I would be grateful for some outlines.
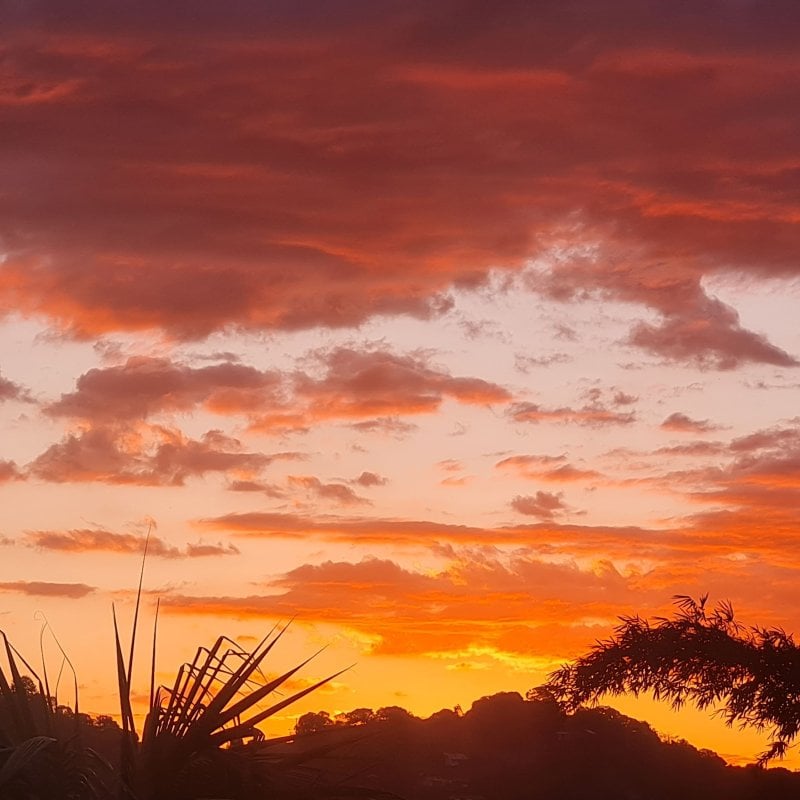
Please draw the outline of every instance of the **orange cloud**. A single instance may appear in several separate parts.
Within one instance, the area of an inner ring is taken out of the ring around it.
[[[428,520],[391,519],[357,516],[350,517],[327,515],[323,517],[279,512],[235,512],[216,517],[197,520],[195,524],[200,528],[230,535],[260,538],[285,537],[291,538],[314,537],[345,544],[408,545],[436,548],[440,545],[513,545],[519,547],[531,547],[551,554],[562,553],[570,556],[603,553],[612,554],[616,557],[628,557],[634,545],[642,556],[668,553],[685,535],[684,531],[646,529],[639,527],[587,526],[567,525],[550,522],[489,528],[485,527],[435,522]]]
[[[365,559],[358,563],[328,561],[318,565],[304,564],[269,584],[269,593],[244,597],[195,597],[170,594],[162,603],[172,613],[227,615],[241,617],[273,618],[294,615],[305,621],[334,622],[378,638],[376,652],[389,654],[440,653],[471,646],[498,647],[517,653],[524,652],[532,637],[550,654],[563,652],[563,644],[553,632],[570,628],[570,623],[560,624],[568,617],[577,623],[591,617],[614,617],[610,602],[626,607],[632,596],[632,585],[608,564],[585,572],[572,565],[555,565],[519,556],[506,561],[465,551],[443,571],[429,575],[406,569],[389,560]],[[555,600],[560,588],[568,584],[575,594],[568,600]],[[526,629],[529,635],[515,641],[508,636],[510,627]],[[547,625],[552,638],[549,642],[534,632],[539,625]],[[503,624],[498,624],[497,613],[502,608]]]
[[[75,529],[67,531],[26,531],[25,543],[39,549],[73,553],[96,552],[108,552],[140,555],[144,552],[145,536],[113,532],[101,529]],[[147,555],[158,558],[171,558],[235,555],[240,552],[234,545],[208,544],[201,543],[187,544],[184,550],[169,544],[157,536],[150,535],[147,547]]]
[[[99,8],[66,21],[45,1],[33,19],[19,13],[7,26],[0,126],[15,157],[0,215],[5,261],[0,272],[0,307],[44,316],[74,336],[157,328],[179,338],[198,338],[218,330],[355,326],[375,315],[435,316],[450,307],[449,290],[482,286],[491,268],[518,273],[529,260],[558,253],[546,270],[529,275],[531,289],[567,301],[593,296],[644,305],[660,319],[633,326],[629,342],[665,358],[725,369],[751,362],[796,366],[795,357],[742,326],[735,311],[707,293],[703,279],[731,271],[750,279],[794,277],[800,242],[800,215],[794,188],[798,119],[797,58],[791,37],[798,13],[785,2],[765,10],[746,3],[730,8],[636,7],[623,0],[574,0],[567,15],[559,6],[459,7],[460,26],[449,24],[453,14],[415,1],[331,19],[316,3],[303,13],[248,8],[247,17],[199,8],[177,37],[173,22],[147,4],[133,25],[119,24]],[[67,153],[58,137],[66,129],[77,144]]]

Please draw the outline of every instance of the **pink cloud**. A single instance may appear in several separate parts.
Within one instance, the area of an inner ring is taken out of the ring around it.
[[[0,403],[7,401],[24,401],[28,402],[31,400],[29,392],[23,387],[4,377],[0,373]]]
[[[0,484],[14,480],[18,480],[24,477],[14,461],[6,460],[0,460]]]
[[[704,433],[719,430],[720,426],[713,423],[708,420],[696,420],[681,412],[675,412],[667,417],[661,424],[660,427],[665,430],[674,432],[695,433]]]
[[[80,583],[59,583],[35,581],[14,581],[10,582],[0,582],[0,591],[13,592],[32,596],[47,597],[58,597],[70,599],[80,599],[95,591],[95,587]]]
[[[511,502],[511,507],[516,511],[522,514],[536,517],[545,520],[553,519],[558,514],[568,510],[563,501],[562,493],[555,494],[538,490],[534,496],[517,496]]]
[[[548,422],[575,424],[590,427],[602,427],[610,425],[627,425],[635,422],[635,414],[631,412],[622,412],[604,407],[600,405],[587,405],[577,409],[562,407],[550,409],[544,408],[535,403],[521,402],[510,405],[509,414],[514,421],[535,423]]]
[[[231,481],[228,485],[228,490],[236,492],[255,492],[262,493],[275,499],[284,499],[287,493],[277,485],[257,480],[248,480],[238,479]]]
[[[326,374],[319,380],[305,375],[297,375],[295,393],[312,407],[316,418],[391,417],[397,414],[427,413],[437,410],[446,397],[462,403],[484,405],[507,402],[510,398],[509,392],[501,387],[478,378],[452,376],[443,370],[430,366],[424,358],[411,355],[399,356],[386,350],[360,351],[348,348],[337,348],[320,356]]]
[[[751,434],[734,439],[730,444],[731,451],[735,453],[745,453],[759,450],[782,449],[793,447],[800,445],[800,424],[792,427],[777,427],[765,430],[761,430]]]
[[[442,369],[433,367],[422,356],[398,355],[386,350],[360,350],[341,348],[314,354],[313,364],[323,371],[319,377],[298,370],[291,373],[264,371],[233,362],[197,368],[163,358],[135,357],[118,366],[91,369],[78,379],[75,392],[63,394],[59,400],[45,407],[46,414],[56,417],[68,417],[98,424],[146,419],[157,414],[185,412],[201,408],[213,413],[245,415],[255,430],[306,430],[317,421],[330,419],[361,420],[361,429],[402,433],[410,430],[396,417],[437,411],[446,398],[467,404],[505,403],[511,398],[506,389],[478,378],[454,376]]]
[[[366,488],[385,485],[388,483],[388,479],[376,473],[368,471],[364,471],[352,482]]]
[[[727,452],[727,446],[720,442],[704,441],[696,441],[683,444],[662,447],[657,449],[654,453],[659,454],[682,456],[700,456],[719,455]]]
[[[522,354],[516,354],[514,362],[515,368],[520,372],[527,375],[533,368],[546,367],[556,364],[560,364],[569,363],[572,359],[567,353],[554,353],[543,356],[530,356]]]
[[[785,367],[796,367],[800,362],[793,356],[769,342],[766,337],[742,328],[736,311],[715,298],[706,297],[699,288],[698,308],[686,307],[665,316],[659,324],[638,323],[631,333],[630,342],[635,345],[671,361],[680,362],[695,362],[698,367],[725,370],[734,369],[746,363],[759,363]]]
[[[276,457],[256,452],[243,452],[239,441],[210,430],[198,440],[189,439],[174,429],[153,426],[139,429],[100,427],[69,434],[59,443],[52,445],[27,467],[28,473],[41,480],[52,482],[98,482],[118,484],[163,485],[181,486],[190,478],[216,473],[245,475],[259,472],[271,463]]]
[[[182,338],[198,338],[219,330],[355,326],[374,316],[401,314],[430,318],[451,307],[450,290],[484,285],[491,266],[512,275],[537,256],[561,253],[545,275],[531,276],[532,289],[569,301],[595,296],[643,305],[661,319],[634,326],[629,342],[664,358],[724,369],[754,362],[795,367],[796,358],[740,324],[735,311],[707,293],[703,279],[729,272],[754,280],[795,276],[800,241],[793,171],[796,158],[797,59],[790,36],[798,13],[786,3],[765,12],[746,3],[729,8],[633,7],[630,2],[577,0],[569,14],[555,6],[502,8],[482,4],[459,10],[459,28],[447,24],[453,14],[415,1],[369,13],[369,21],[343,14],[334,22],[315,8],[300,16],[275,11],[225,17],[203,6],[176,37],[175,22],[146,6],[133,27],[92,13],[65,21],[45,2],[33,20],[19,14],[6,29],[7,64],[0,96],[0,130],[25,132],[7,141],[15,155],[0,216],[6,258],[0,277],[0,307],[43,316],[74,336],[154,329]],[[67,153],[58,137],[66,129],[78,145]]]
[[[319,499],[332,501],[341,506],[369,505],[370,501],[356,494],[351,487],[341,483],[323,483],[319,478],[312,476],[288,476],[289,485],[307,490],[311,494]]]
[[[222,413],[259,408],[269,401],[274,401],[283,378],[277,372],[262,372],[251,367],[229,362],[212,366],[194,368],[162,358],[134,357],[119,366],[92,369],[79,377],[74,392],[63,394],[59,400],[45,407],[45,412],[52,416],[64,416],[94,421],[143,420],[156,413],[192,410],[196,405]]]
[[[399,438],[402,438],[417,430],[418,425],[401,420],[397,417],[380,417],[350,424],[349,427],[360,432],[369,433],[378,433]]]

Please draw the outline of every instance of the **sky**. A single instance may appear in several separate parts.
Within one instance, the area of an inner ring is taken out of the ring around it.
[[[223,633],[250,647],[275,624],[292,620],[273,666],[291,665],[324,646],[296,687],[352,664],[352,669],[271,724],[284,730],[304,710],[400,705],[422,716],[502,690],[525,691],[611,632],[620,615],[670,613],[674,594],[731,601],[743,622],[800,630],[800,59],[796,0],[541,0],[535,3],[464,0],[108,3],[5,0],[0,62],[0,627],[36,664],[44,619],[75,665],[84,710],[115,712],[112,602],[125,632],[130,629],[144,538],[151,531],[141,618],[147,639],[160,597],[158,676],[167,684],[181,663]],[[664,731],[742,762],[763,750],[764,737],[723,727],[703,714],[623,699],[616,705]],[[59,648],[46,631],[45,658],[57,669]],[[133,679],[149,689],[145,653]]]

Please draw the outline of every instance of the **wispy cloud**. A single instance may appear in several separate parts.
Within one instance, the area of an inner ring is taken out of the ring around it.
[[[27,531],[23,543],[38,549],[69,553],[104,552],[141,556],[145,547],[145,537],[141,535],[114,532],[102,529],[74,529],[65,531]],[[170,544],[157,536],[150,535],[147,547],[148,556],[168,559],[228,555],[236,555],[240,552],[234,545],[208,544],[201,542],[189,544],[182,548]]]
[[[80,599],[95,591],[95,587],[80,583],[60,583],[37,581],[14,581],[10,582],[0,582],[0,591],[16,593],[32,596],[45,597],[57,597],[69,599]]]
[[[719,430],[721,426],[715,424],[708,420],[696,420],[681,412],[675,412],[670,415],[661,423],[660,427],[664,430],[673,432],[690,433],[697,433],[701,434]]]

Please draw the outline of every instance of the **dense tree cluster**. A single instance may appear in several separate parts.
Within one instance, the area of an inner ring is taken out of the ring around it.
[[[477,700],[467,712],[445,709],[424,720],[400,710],[396,713],[375,712],[370,720],[354,727],[322,713],[305,715],[297,722],[301,728],[311,721],[328,720],[310,740],[337,743],[337,758],[326,760],[326,768],[338,770],[342,777],[358,772],[361,784],[391,792],[409,800],[449,800],[455,796],[486,800],[637,800],[707,800],[714,797],[729,800],[779,800],[800,796],[800,776],[783,769],[743,768],[729,766],[712,751],[699,750],[682,740],[663,740],[650,726],[603,707],[565,710],[548,689],[541,687],[530,691],[525,699],[516,693],[503,693]]]

